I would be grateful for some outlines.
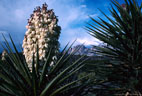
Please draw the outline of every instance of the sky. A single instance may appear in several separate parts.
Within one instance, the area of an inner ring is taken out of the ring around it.
[[[80,44],[85,43],[85,45],[97,45],[101,42],[100,41],[89,35],[85,29],[84,28],[87,24],[85,23],[90,21],[90,18],[87,16],[90,16],[96,19],[99,17],[104,18],[104,17],[98,9],[99,8],[100,9],[108,15],[110,15],[108,9],[110,6],[110,0],[0,0],[0,32],[4,34],[9,41],[8,36],[9,32],[14,40],[14,42],[17,44],[21,43],[22,44],[26,30],[28,30],[24,27],[27,25],[27,18],[28,20],[33,11],[36,6],[40,6],[44,3],[46,2],[48,5],[48,9],[54,9],[55,15],[58,16],[59,21],[58,24],[62,28],[59,40],[62,49],[68,42],[71,42],[77,39],[76,44]],[[3,39],[0,33],[0,36],[0,40],[2,43]],[[122,5],[123,1],[124,0],[118,0]]]

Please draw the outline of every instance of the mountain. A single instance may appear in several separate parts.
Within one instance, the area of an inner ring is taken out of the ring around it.
[[[70,53],[78,49],[78,51],[74,54],[77,55],[84,55],[91,56],[95,56],[94,50],[95,49],[90,46],[88,47],[87,45],[87,47],[83,45],[77,45],[73,47],[69,50],[69,54]]]

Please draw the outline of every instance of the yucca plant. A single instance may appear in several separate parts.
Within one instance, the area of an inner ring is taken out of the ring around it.
[[[90,24],[89,22],[86,28],[91,35],[96,38],[105,43],[103,44],[106,44],[102,47],[97,47],[97,52],[103,56],[108,60],[106,64],[105,62],[105,68],[108,69],[109,66],[109,69],[105,74],[108,73],[108,80],[109,82],[113,82],[113,84],[117,84],[118,87],[119,85],[120,90],[128,91],[132,92],[137,91],[142,92],[142,43],[142,3],[141,5],[135,0],[125,0],[125,4],[121,5],[116,0],[112,0],[113,6],[112,4],[109,10],[111,14],[112,17],[108,16],[103,12],[101,11],[103,14],[108,20],[105,19],[105,20],[99,17],[99,20],[96,20],[91,17],[90,17],[92,21]],[[110,65],[108,66],[106,66],[106,65]]]
[[[67,45],[60,54],[60,55],[57,61],[54,65],[55,66],[50,66],[51,61],[52,63],[52,58],[50,57],[54,56],[51,54],[52,48],[46,53],[46,60],[44,64],[40,70],[39,59],[38,49],[39,50],[38,45],[37,47],[36,52],[37,56],[35,61],[34,59],[34,53],[33,56],[32,65],[32,69],[31,71],[23,55],[17,51],[16,47],[10,35],[10,38],[14,48],[14,52],[7,41],[5,37],[4,37],[6,42],[5,43],[6,48],[8,51],[8,56],[5,61],[0,61],[0,96],[81,96],[85,94],[90,84],[91,79],[87,79],[89,75],[83,76],[79,78],[78,77],[79,70],[84,66],[86,59],[84,59],[84,56],[79,57],[78,59],[74,61],[70,61],[70,59],[75,53],[78,49],[77,49],[73,52],[69,54],[68,53],[72,45],[68,47],[68,43]],[[3,47],[4,48],[3,44],[1,44]]]
[[[58,19],[57,18],[54,14],[53,10],[47,10],[47,5],[43,4],[42,8],[38,7],[36,8],[28,21],[28,25],[25,27],[28,29],[24,38],[23,43],[23,49],[24,49],[22,53],[19,53],[10,35],[9,36],[13,46],[13,48],[12,49],[9,43],[3,35],[5,41],[4,45],[2,44],[1,44],[4,49],[7,50],[7,56],[4,60],[0,61],[0,96],[81,96],[87,94],[87,90],[89,90],[92,79],[89,74],[84,76],[79,76],[80,71],[79,71],[85,64],[87,58],[85,56],[81,56],[75,60],[71,59],[79,48],[73,51],[72,53],[68,54],[70,49],[73,44],[71,44],[71,46],[67,46],[70,44],[67,44],[63,51],[59,53],[59,44],[58,40],[61,28],[57,24]]]

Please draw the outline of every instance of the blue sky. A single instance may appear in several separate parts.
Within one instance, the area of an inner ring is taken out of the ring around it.
[[[87,35],[87,31],[83,29],[83,28],[89,20],[88,15],[92,16],[93,18],[97,18],[98,16],[103,18],[102,14],[99,12],[98,8],[102,10],[108,15],[110,15],[108,9],[107,11],[108,6],[109,8],[110,0],[0,0],[0,33],[4,33],[7,38],[8,33],[10,33],[12,36],[16,44],[21,43],[22,43],[26,29],[25,27],[27,23],[27,19],[31,16],[29,15],[32,14],[33,10],[36,6],[40,6],[45,2],[47,3],[49,7],[47,8],[52,9],[54,9],[55,15],[58,16],[59,20],[58,25],[60,25],[62,29],[61,32],[60,38],[59,40],[61,44],[61,47],[63,47],[70,41],[77,39],[76,45],[77,44],[84,43],[85,41],[85,45],[89,45],[93,44],[98,45],[99,43],[100,42],[88,34]],[[123,0],[117,0],[121,3],[123,3]],[[2,37],[0,35],[0,41],[3,41]]]

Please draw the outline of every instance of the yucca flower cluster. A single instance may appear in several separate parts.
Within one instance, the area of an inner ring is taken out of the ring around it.
[[[2,60],[6,60],[7,52],[7,50],[3,50],[1,57]]]
[[[52,9],[51,10],[47,10],[47,5],[46,3],[42,5],[42,9],[40,6],[36,7],[31,15],[30,19],[28,19],[28,25],[26,26],[27,30],[25,36],[24,35],[23,46],[23,53],[25,56],[26,60],[29,65],[30,68],[33,56],[33,54],[36,59],[37,44],[39,49],[39,51],[38,49],[40,63],[41,65],[44,61],[45,63],[46,57],[45,59],[47,51],[52,47],[53,53],[52,51],[53,57],[53,61],[56,61],[57,57],[55,56],[58,54],[59,50],[59,44],[58,39],[60,34],[60,30],[61,30],[60,26],[58,26],[57,21],[58,23],[57,15],[56,17]],[[53,62],[49,65],[53,65],[55,63]]]

